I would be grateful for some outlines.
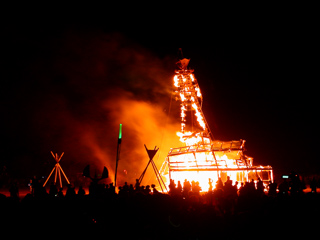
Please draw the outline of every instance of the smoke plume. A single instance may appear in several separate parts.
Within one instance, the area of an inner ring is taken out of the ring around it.
[[[168,114],[170,103],[174,59],[170,57],[160,58],[120,34],[109,34],[93,31],[85,31],[69,30],[46,39],[31,60],[26,62],[24,73],[20,80],[21,84],[16,94],[16,101],[11,107],[17,109],[22,117],[17,123],[19,135],[21,140],[32,157],[32,166],[38,166],[36,173],[45,174],[54,164],[50,151],[65,154],[61,161],[61,165],[70,179],[76,181],[76,176],[88,164],[100,174],[104,165],[109,169],[110,181],[113,181],[115,164],[119,123],[123,124],[123,135],[118,172],[118,183],[123,184],[125,180],[131,183],[140,176],[148,161],[148,157],[144,147],[145,143],[148,148],[161,147],[155,158],[156,165],[160,168],[170,147],[179,146],[178,137],[174,134],[180,128],[176,120]],[[151,170],[148,171],[145,184],[150,184],[153,179]],[[27,152],[21,151],[20,157]]]

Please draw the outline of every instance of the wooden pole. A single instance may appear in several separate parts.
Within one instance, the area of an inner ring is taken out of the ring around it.
[[[120,124],[119,127],[119,134],[117,148],[116,164],[115,170],[114,185],[116,187],[117,174],[118,162],[120,158],[120,153],[122,138],[122,124]]]
[[[62,168],[60,164],[59,165],[60,169],[68,184],[70,184],[70,183],[67,177]]]
[[[57,164],[57,169],[60,183],[60,188],[62,188],[62,183],[60,170],[60,166],[61,165]]]
[[[57,175],[57,164],[55,165],[55,169],[56,171],[55,172],[54,185],[56,185]]]
[[[52,174],[55,169],[55,166],[54,166],[48,177],[43,185],[44,188],[47,183]]]

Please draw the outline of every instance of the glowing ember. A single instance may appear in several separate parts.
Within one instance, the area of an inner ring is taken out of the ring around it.
[[[187,66],[190,60],[184,59],[180,61],[180,70],[177,70],[173,80],[176,88],[175,92],[177,97],[176,100],[180,101],[181,131],[176,134],[185,145],[185,147],[176,148],[172,148],[167,156],[166,162],[169,168],[169,177],[177,184],[179,180],[182,185],[185,180],[190,182],[194,181],[199,183],[202,191],[208,191],[210,184],[214,187],[219,178],[225,183],[228,175],[231,180],[241,182],[249,181],[253,179],[257,180],[259,178],[266,182],[273,179],[271,166],[263,167],[252,167],[252,159],[244,154],[244,148],[245,140],[233,141],[222,141],[214,140],[201,108],[202,98],[199,86],[196,79],[193,74],[193,70],[188,70]],[[196,117],[197,125],[187,123],[193,115]]]

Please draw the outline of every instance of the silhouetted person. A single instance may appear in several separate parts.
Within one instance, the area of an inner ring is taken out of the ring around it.
[[[151,191],[150,186],[151,185],[147,185],[144,191],[145,194],[149,195]]]
[[[238,195],[238,184],[239,184],[237,180],[233,186],[233,193],[232,194],[235,199]]]
[[[74,187],[73,188],[71,184],[68,184],[67,186],[66,197],[69,198],[74,198],[76,195]]]
[[[178,183],[176,190],[178,194],[179,192],[179,195],[182,191],[182,186],[179,180]]]
[[[228,196],[226,197],[231,198],[233,194],[233,191],[232,180],[230,180],[230,176],[227,176],[227,180],[224,185],[223,188],[225,196]]]
[[[135,187],[135,191],[140,191],[140,184],[139,179],[136,179]]]
[[[310,183],[311,193],[316,193],[317,192],[316,188],[317,190],[317,182],[315,178],[314,176]]]
[[[98,181],[93,178],[92,179],[92,180],[89,186],[89,195],[92,196],[97,196],[98,192]]]
[[[42,195],[42,185],[40,183],[39,179],[35,178],[37,177],[35,175],[32,180],[31,187],[32,185],[32,192],[33,196],[37,197]]]
[[[193,181],[191,182],[195,184],[192,184],[192,193],[193,191],[196,195],[200,195],[199,194],[201,190],[201,186],[200,188],[199,183],[198,181],[196,182]]]
[[[115,193],[115,187],[112,182],[111,184],[110,182],[109,187],[110,188],[108,188],[111,195],[114,195]]]
[[[77,192],[78,196],[84,196],[85,195],[85,191],[82,186],[79,186],[78,193]]]
[[[239,191],[239,195],[241,195],[244,188],[244,182],[241,182],[240,185]]]
[[[134,192],[134,189],[133,184],[130,184],[129,187],[129,193],[131,196]]]
[[[213,181],[210,177],[208,180],[209,187],[208,191],[211,192],[213,190],[213,186],[212,185]]]
[[[254,179],[251,179],[250,184],[249,182],[250,189],[251,191],[256,189],[256,188],[255,184]]]
[[[58,191],[56,185],[55,186],[54,182],[51,182],[49,193],[50,196],[53,197],[57,196]]]
[[[280,195],[284,195],[287,196],[288,194],[289,188],[289,184],[286,180],[285,178],[284,180],[279,186],[279,193]]]
[[[10,197],[13,199],[19,199],[19,190],[16,182],[14,182],[11,186],[9,190],[10,194]]]
[[[277,184],[274,180],[273,184],[270,180],[269,182],[268,187],[269,188],[268,195],[273,197],[276,196]]]
[[[175,194],[176,192],[176,184],[175,184],[173,179],[170,179],[169,189],[169,193],[171,194]]]
[[[264,194],[264,188],[265,188],[262,180],[259,178],[257,184],[257,193],[260,195]]]
[[[129,192],[129,186],[127,182],[126,181],[123,187],[123,191],[125,192]]]
[[[63,188],[60,188],[58,193],[58,197],[61,198],[65,197],[64,196],[63,192]]]
[[[294,172],[293,171],[290,175],[291,180],[289,184],[289,188],[292,195],[295,195],[302,192],[302,184],[300,180],[300,178],[298,174]]]
[[[216,183],[216,189],[223,189],[223,183],[221,179],[222,178],[218,178],[218,179]]]
[[[151,183],[152,194],[154,195],[159,194],[159,192],[156,188],[156,185],[152,184]]]
[[[227,181],[226,181],[224,186],[228,188],[232,186],[232,180],[230,180],[230,176],[227,176]]]
[[[186,180],[188,179],[185,179],[183,185],[183,192],[182,192],[184,197],[187,197],[191,189],[191,185],[189,181]]]

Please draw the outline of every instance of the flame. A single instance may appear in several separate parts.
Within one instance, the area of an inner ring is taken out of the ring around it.
[[[202,136],[201,138],[200,133],[195,133],[188,131],[190,132],[183,132],[185,133],[179,132],[175,133],[180,137],[180,141],[184,143],[188,146],[191,146],[200,143],[202,140]]]
[[[197,97],[202,97],[202,95],[200,91],[200,89],[201,88],[197,87],[195,89],[197,93]]]
[[[179,80],[177,75],[175,75],[174,78],[174,86],[177,87],[179,86]]]
[[[199,124],[203,129],[204,131],[206,128],[206,126],[202,115],[198,108],[197,104],[195,103],[193,103],[192,105],[193,109],[197,112],[195,114],[197,118],[197,120]]]
[[[196,80],[193,74],[189,73],[190,74],[176,74],[173,79],[174,81],[174,86],[179,89],[175,92],[180,94],[179,95],[181,103],[181,114],[180,112],[181,120],[181,131],[179,134],[184,134],[186,117],[187,106],[187,102],[190,102],[193,110],[195,111],[195,116],[197,117],[197,121],[203,130],[206,130],[206,126],[202,112],[197,98],[202,97],[199,86],[197,86]],[[180,136],[180,140],[188,145],[192,142],[197,143],[194,139],[190,141],[189,135],[192,135],[189,133],[184,136],[184,137]],[[200,137],[198,136],[195,138],[200,142]]]
[[[182,186],[185,180],[198,182],[203,191],[207,191],[212,187],[213,190],[219,178],[224,182],[226,181],[228,176],[234,182],[242,182],[250,180],[253,171],[256,176],[258,171],[270,171],[271,166],[265,169],[261,166],[254,170],[248,170],[248,167],[252,167],[252,159],[243,154],[244,140],[224,142],[218,141],[213,141],[209,136],[209,132],[201,107],[202,96],[196,79],[190,70],[181,70],[176,73],[173,79],[176,88],[175,92],[178,96],[176,100],[180,100],[181,131],[175,133],[179,138],[180,142],[184,143],[185,147],[176,148],[171,150],[167,158],[167,163],[170,164],[170,178],[174,180],[177,185],[179,180]],[[190,131],[186,131],[187,112],[191,110],[194,114],[201,130]],[[271,180],[272,178],[272,169],[271,171]],[[168,179],[168,174],[165,178]]]

